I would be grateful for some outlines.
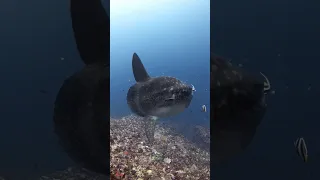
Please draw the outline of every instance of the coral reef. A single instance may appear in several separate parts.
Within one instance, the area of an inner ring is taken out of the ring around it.
[[[110,157],[110,162],[111,180],[115,179],[132,180],[183,180],[203,180],[210,179],[210,156],[209,152],[202,150],[182,136],[174,132],[174,130],[168,126],[163,124],[157,124],[154,135],[154,142],[149,145],[145,132],[143,119],[137,116],[132,115],[121,118],[123,119],[110,119],[110,146],[111,150]]]

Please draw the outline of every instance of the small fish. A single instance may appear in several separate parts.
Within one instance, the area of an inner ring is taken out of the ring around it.
[[[205,105],[202,105],[202,112],[206,112],[207,110]]]
[[[308,158],[307,146],[306,145],[304,138],[300,137],[302,138],[298,138],[294,143],[297,153],[303,160],[305,162],[307,162]]]

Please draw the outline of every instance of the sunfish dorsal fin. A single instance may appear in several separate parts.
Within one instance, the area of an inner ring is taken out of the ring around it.
[[[147,81],[150,77],[145,68],[143,64],[140,59],[136,53],[133,54],[132,63],[132,68],[135,80],[137,81],[135,82],[142,82]]]

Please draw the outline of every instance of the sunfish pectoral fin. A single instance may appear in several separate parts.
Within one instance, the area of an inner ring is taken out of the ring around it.
[[[144,117],[145,133],[148,140],[149,144],[152,144],[154,141],[154,137],[156,122],[158,119],[158,117],[152,116],[148,116]]]
[[[150,77],[147,72],[144,66],[139,57],[136,53],[134,53],[132,59],[132,68],[135,80],[137,81],[135,82],[142,82],[147,81]]]
[[[173,93],[172,97],[165,99],[165,101],[172,101],[176,99],[175,93],[174,95]]]
[[[169,98],[165,99],[166,102],[173,101],[176,99],[174,98]]]

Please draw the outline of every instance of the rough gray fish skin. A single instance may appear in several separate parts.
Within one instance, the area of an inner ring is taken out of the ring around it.
[[[217,164],[226,162],[236,155],[244,151],[253,140],[256,130],[264,116],[266,110],[265,95],[265,82],[256,76],[245,71],[244,69],[232,66],[232,65],[228,59],[211,54],[211,95],[211,109],[213,110],[211,118],[212,136],[211,156],[212,163]]]

